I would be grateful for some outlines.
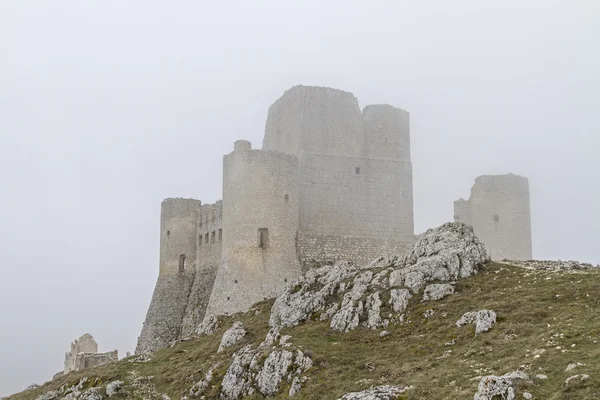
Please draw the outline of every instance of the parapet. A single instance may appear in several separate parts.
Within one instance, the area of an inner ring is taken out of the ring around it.
[[[252,146],[251,142],[244,140],[236,140],[234,144],[234,151],[248,151],[252,150]]]
[[[409,114],[407,111],[385,104],[378,105],[369,105],[364,108],[362,115],[366,137],[367,149],[367,156],[371,158],[386,158],[406,161],[410,161],[411,156],[410,151],[410,135]]]

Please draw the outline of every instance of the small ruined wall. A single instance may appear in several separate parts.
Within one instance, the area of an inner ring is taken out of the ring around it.
[[[104,353],[79,353],[76,358],[74,369],[74,371],[80,371],[89,368],[109,363],[118,361],[118,350],[113,351]]]
[[[327,264],[331,264],[339,260],[346,260],[351,261],[360,265],[366,265],[375,259],[381,256],[392,256],[400,254],[410,249],[415,241],[408,238],[405,240],[383,239],[364,237],[349,237],[325,235],[310,235],[300,232],[298,236],[297,246],[298,256],[304,271],[316,266]]]
[[[98,346],[95,340],[92,335],[86,333],[71,343],[70,351],[65,354],[64,373],[67,373],[71,371],[75,370],[77,357],[81,353],[98,353]]]
[[[279,152],[252,150],[249,142],[239,140],[235,145],[235,151],[224,158],[223,212],[223,228],[222,261],[218,269],[214,287],[206,314],[220,314],[241,311],[256,302],[272,296],[289,281],[300,276],[301,272],[296,254],[295,241],[298,228],[298,162],[296,157]]]
[[[136,349],[136,353],[147,353],[166,346],[172,341],[176,340],[180,335],[190,292],[194,279],[196,270],[197,242],[197,231],[198,217],[200,213],[201,202],[193,199],[170,198],[163,201],[161,205],[160,258],[159,275],[155,289]]]
[[[222,206],[222,201],[218,200],[215,204],[202,204],[197,224],[198,240],[196,262],[196,269],[194,279],[188,300],[185,313],[182,324],[181,337],[188,337],[194,333],[199,323],[203,320],[215,280],[217,268],[220,263],[222,254],[222,219],[223,215]]]
[[[532,249],[529,184],[527,178],[512,174],[504,175],[486,175],[477,177],[471,191],[470,200],[459,199],[454,203],[455,221],[464,222],[473,226],[475,233],[486,246],[493,260],[511,259],[516,260],[529,260],[533,258]]]

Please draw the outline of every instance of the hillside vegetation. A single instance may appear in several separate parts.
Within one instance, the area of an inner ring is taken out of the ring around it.
[[[294,399],[337,399],[346,393],[360,391],[373,386],[388,385],[411,386],[397,399],[472,399],[482,376],[503,374],[520,370],[527,374],[530,379],[514,381],[518,400],[527,392],[535,399],[600,399],[600,270],[550,271],[489,262],[482,267],[476,275],[456,281],[455,294],[436,301],[420,302],[421,296],[411,297],[402,321],[384,328],[390,334],[381,338],[381,329],[373,330],[361,326],[347,333],[333,331],[328,321],[319,321],[317,316],[303,324],[281,330],[281,335],[291,335],[292,346],[312,358],[313,364],[303,375],[308,378]],[[133,356],[112,364],[66,375],[37,388],[11,396],[10,400],[35,399],[51,391],[77,384],[86,377],[80,388],[100,387],[98,398],[104,398],[107,383],[117,380],[124,381],[124,388],[110,398],[162,399],[164,394],[172,399],[190,398],[190,388],[204,377],[210,367],[218,362],[211,385],[199,398],[217,399],[221,390],[220,382],[231,362],[233,354],[247,344],[257,345],[264,340],[269,330],[269,318],[273,299],[255,305],[247,312],[221,318],[219,326],[214,334],[180,342],[151,355],[149,361]],[[493,310],[497,313],[497,322],[490,331],[476,335],[474,325],[456,327],[456,322],[466,311]],[[248,333],[236,344],[217,355],[222,335],[236,321],[242,321]],[[275,399],[287,399],[291,382],[284,381]],[[264,399],[262,395],[255,393],[247,399]],[[566,385],[565,379],[579,374]],[[578,365],[566,372],[568,364]]]

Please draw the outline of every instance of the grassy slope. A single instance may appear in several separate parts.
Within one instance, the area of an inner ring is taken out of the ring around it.
[[[533,379],[533,383],[521,383],[519,391],[528,391],[538,399],[598,399],[600,393],[600,272],[576,273],[555,273],[529,270],[498,264],[489,264],[477,275],[457,283],[457,294],[440,301],[421,303],[413,297],[406,322],[388,327],[391,336],[380,338],[379,332],[361,328],[349,333],[332,332],[326,322],[311,322],[281,332],[292,335],[293,346],[299,346],[314,359],[315,365],[306,374],[311,379],[295,398],[302,399],[335,399],[344,393],[382,384],[411,385],[415,388],[406,393],[406,399],[468,399],[474,396],[480,375],[508,373],[522,367]],[[76,382],[83,376],[99,378],[103,384],[115,379],[129,380],[134,369],[140,376],[151,375],[158,390],[177,400],[217,359],[224,362],[218,373],[219,379],[224,373],[232,353],[246,343],[262,341],[268,330],[268,317],[272,300],[255,305],[255,311],[234,317],[243,321],[250,333],[242,343],[223,354],[215,355],[221,335],[232,323],[234,316],[223,323],[215,335],[181,343],[174,347],[157,352],[151,362],[143,363],[121,362],[66,376],[46,384],[40,389],[11,396],[10,400],[33,399],[38,395],[68,382]],[[464,312],[491,308],[498,313],[498,322],[491,331],[474,337],[474,325],[457,328],[454,323]],[[564,380],[569,376],[582,373],[590,375],[591,379],[565,387]],[[586,364],[569,372],[563,372],[568,364],[578,362]],[[436,312],[427,320],[421,315],[428,308]],[[547,374],[548,380],[536,380],[535,374]],[[277,399],[287,398],[288,385]],[[215,386],[210,394],[216,397],[219,388]],[[450,346],[444,344],[454,340],[455,344]]]

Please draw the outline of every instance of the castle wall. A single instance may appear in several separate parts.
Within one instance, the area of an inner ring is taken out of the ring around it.
[[[109,363],[118,361],[118,350],[113,351],[104,353],[79,353],[76,358],[73,371],[80,371],[89,368]]]
[[[454,203],[455,213],[455,221],[460,221],[472,225],[476,234],[486,246],[493,260],[511,259],[516,260],[532,260],[532,246],[529,187],[527,178],[512,174],[504,175],[488,175],[477,177],[471,191],[471,198],[467,201],[460,199]]]
[[[234,152],[224,157],[223,190],[223,222],[222,262],[218,269],[214,287],[206,314],[233,313],[244,309],[256,302],[273,296],[288,282],[300,276],[301,272],[296,254],[295,243],[298,226],[298,162],[296,157],[278,152],[252,150],[249,142],[237,141]]]
[[[222,201],[218,201],[214,204],[202,204],[197,223],[197,241],[198,239],[196,262],[196,270],[185,313],[182,324],[181,337],[188,337],[194,333],[198,325],[204,318],[214,283],[218,266],[220,264],[222,253],[222,218],[223,214],[222,207]]]
[[[75,370],[76,366],[77,355],[80,353],[98,353],[98,346],[96,341],[90,334],[86,333],[71,343],[70,351],[65,354],[64,373],[67,373],[71,371]]]
[[[146,353],[164,347],[179,337],[181,330],[190,292],[195,276],[197,249],[197,219],[200,212],[201,202],[193,199],[170,198],[164,200],[161,205],[160,254],[159,276],[146,318],[138,342],[136,353]]]

